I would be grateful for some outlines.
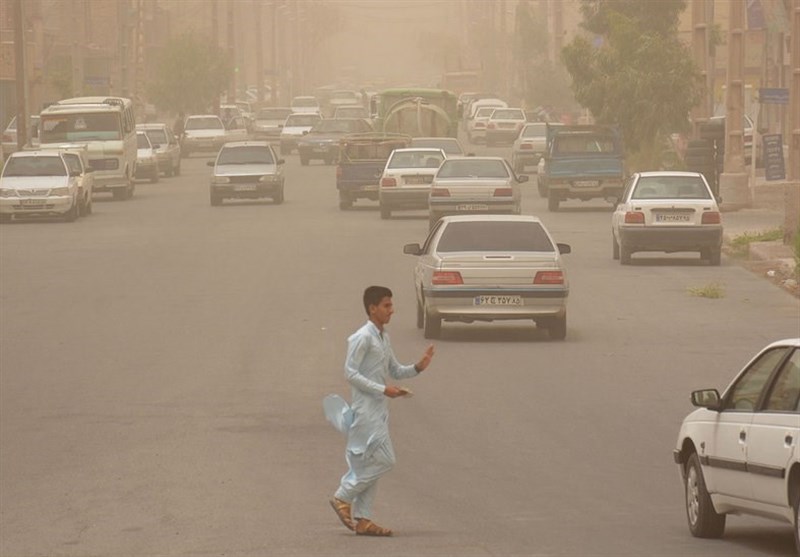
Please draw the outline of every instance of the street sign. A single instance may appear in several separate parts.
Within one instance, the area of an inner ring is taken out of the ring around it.
[[[759,88],[759,102],[762,104],[774,104],[785,105],[789,104],[789,89],[785,88]]]
[[[786,176],[785,169],[785,164],[783,154],[783,142],[781,134],[768,134],[763,136],[763,156],[765,171],[765,177],[767,181],[785,180]]]

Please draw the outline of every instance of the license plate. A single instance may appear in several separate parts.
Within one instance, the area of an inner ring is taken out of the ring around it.
[[[598,187],[600,182],[596,181],[576,181],[572,183],[574,184],[573,185],[578,188],[587,188]]]
[[[523,305],[521,296],[493,295],[483,295],[474,297],[474,305],[479,306],[483,306],[487,305],[494,306],[519,306]]]
[[[256,184],[242,184],[234,186],[234,191],[241,192],[251,191],[255,191],[257,188]]]
[[[405,179],[405,183],[409,185],[419,185],[426,184],[431,182],[432,177],[428,176],[406,176]]]
[[[461,204],[456,207],[457,211],[485,211],[489,209],[488,205],[482,204]]]
[[[691,221],[690,215],[686,214],[656,214],[655,217],[656,222],[671,223],[678,222],[682,223]]]
[[[19,203],[23,206],[32,206],[36,207],[46,205],[47,203],[47,199],[21,199]]]

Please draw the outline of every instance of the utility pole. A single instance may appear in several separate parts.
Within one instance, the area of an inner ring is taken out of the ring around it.
[[[291,65],[292,83],[291,96],[296,96],[300,94],[299,79],[301,73],[299,59],[301,40],[301,36],[299,30],[298,0],[291,0],[291,6],[293,22],[293,30],[291,54]]]
[[[255,21],[255,38],[256,60],[257,92],[259,104],[264,102],[264,64],[262,34],[262,19],[261,0],[253,0],[253,14]]]
[[[728,210],[737,210],[751,205],[751,195],[744,163],[743,121],[744,115],[744,78],[743,74],[744,54],[745,2],[731,1],[729,7],[728,58],[726,82],[726,130],[724,170],[720,177],[720,190],[723,200],[723,207]],[[751,155],[755,157],[755,144]]]
[[[142,0],[136,0],[135,46],[136,62],[134,70],[134,104],[137,108],[138,114],[144,114],[144,97],[143,93],[144,79],[144,50],[144,32],[143,23],[144,17]]]
[[[17,105],[16,123],[17,131],[17,149],[21,151],[27,142],[28,136],[28,119],[26,102],[27,98],[26,93],[26,89],[27,75],[25,61],[25,49],[26,43],[23,6],[23,0],[15,0],[14,8],[15,70]]]
[[[234,19],[236,2],[228,0],[227,5],[227,47],[229,64],[233,64],[227,97],[227,103],[233,103],[236,99],[236,93],[237,85],[236,81],[237,65],[235,54],[235,37],[234,33],[235,27]]]
[[[277,21],[277,0],[272,0],[271,7],[272,40],[271,57],[271,77],[272,97],[273,105],[277,106],[279,97],[278,93],[277,68],[277,55],[278,43],[277,32],[278,28]]]
[[[800,233],[800,0],[793,0],[791,4],[790,22],[791,44],[790,60],[791,66],[791,78],[789,102],[790,106],[789,128],[791,132],[788,159],[788,182],[785,193],[786,208],[784,222],[784,242],[788,244]]]
[[[700,70],[704,85],[704,92],[702,102],[693,108],[692,117],[694,128],[694,137],[698,139],[700,124],[707,121],[711,117],[713,109],[712,103],[713,91],[711,80],[714,70],[713,59],[710,55],[710,27],[713,21],[710,12],[713,8],[713,0],[692,0],[692,36],[693,58]]]
[[[509,44],[507,32],[506,0],[499,0],[500,16],[500,32],[501,40],[500,44],[501,48],[500,56],[501,78],[500,80],[502,93],[506,99],[509,97],[508,60],[508,52]]]
[[[118,45],[119,81],[119,94],[123,97],[129,97],[129,62],[128,43],[129,37],[127,20],[128,14],[128,0],[117,0],[117,23]]]

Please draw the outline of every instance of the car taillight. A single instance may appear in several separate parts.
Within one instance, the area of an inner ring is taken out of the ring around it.
[[[533,148],[533,146],[531,144],[523,143],[520,147],[521,150],[532,150]]]
[[[432,277],[432,284],[437,285],[463,285],[463,280],[459,272],[447,271],[434,271]]]
[[[534,280],[534,284],[564,284],[564,279],[563,272],[559,270],[555,271],[538,271],[535,276]]]
[[[396,179],[388,177],[386,177],[381,179],[381,187],[395,187],[397,184]]]
[[[721,224],[721,216],[719,212],[715,211],[703,212],[701,223],[704,224]]]
[[[493,123],[488,123],[487,125],[487,129],[493,129],[497,126]]]
[[[433,188],[430,193],[431,197],[450,197],[450,193],[448,189],[444,188]]]
[[[337,165],[336,172],[336,178],[339,179],[342,177],[342,167]]]
[[[2,141],[5,142],[11,142],[16,140],[11,136],[12,135],[7,134],[3,134],[2,137]]]
[[[475,125],[476,128],[482,128],[486,127],[484,122],[476,122]]]
[[[628,211],[625,215],[625,224],[644,224],[645,220],[644,213],[640,212],[636,212]]]
[[[496,188],[494,191],[494,197],[509,197],[513,196],[513,190],[510,188]]]

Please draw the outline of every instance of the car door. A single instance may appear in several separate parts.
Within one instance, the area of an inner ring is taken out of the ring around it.
[[[434,268],[437,264],[434,249],[434,238],[442,228],[442,222],[438,221],[430,231],[421,249],[422,253],[415,268],[415,280],[420,302],[424,299],[423,291],[432,286],[431,280]]]
[[[618,242],[619,240],[619,226],[624,220],[625,213],[628,211],[628,201],[637,175],[633,175],[627,179],[624,185],[622,196],[614,209],[612,216],[612,234]]]
[[[724,395],[721,410],[710,423],[706,424],[707,439],[700,440],[700,454],[701,462],[705,467],[706,484],[709,492],[744,499],[752,499],[752,486],[747,469],[747,457],[748,439],[754,415],[762,399],[764,390],[777,367],[784,359],[788,351],[787,347],[776,347],[760,353],[738,377]]]
[[[747,450],[747,464],[754,500],[764,503],[784,507],[788,506],[786,487],[786,475],[791,462],[798,459],[798,448],[800,441],[800,349],[794,349],[791,354],[783,359],[767,388],[761,408],[754,415],[748,435]]]

